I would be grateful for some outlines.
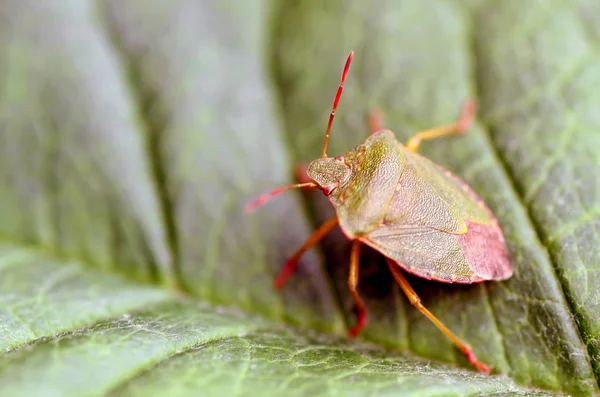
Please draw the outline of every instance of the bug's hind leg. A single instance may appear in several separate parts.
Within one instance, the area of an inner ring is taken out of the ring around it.
[[[274,283],[275,288],[281,289],[289,276],[297,269],[299,258],[307,251],[313,247],[326,235],[339,223],[337,217],[332,217],[323,223],[305,242],[300,249],[293,254],[287,261],[285,265],[277,277]]]
[[[429,140],[449,135],[458,135],[466,132],[472,122],[477,106],[476,102],[473,100],[467,100],[463,104],[459,119],[455,123],[419,132],[415,135],[407,142],[406,147],[410,150],[414,152],[418,151],[419,146],[422,141]]]
[[[355,302],[357,313],[357,323],[349,332],[350,336],[355,337],[363,330],[366,325],[367,313],[366,307],[357,290],[357,286],[359,277],[359,264],[360,242],[356,240],[352,244],[350,263],[350,271],[348,280],[348,284],[350,291],[352,294]]]
[[[425,307],[423,305],[419,297],[410,285],[400,270],[397,264],[390,259],[386,258],[389,267],[392,274],[399,285],[408,298],[412,305],[414,306],[438,327],[461,351],[465,355],[469,362],[480,370],[486,373],[490,373],[491,369],[490,367],[478,361],[471,349],[467,344],[462,341],[453,333]]]

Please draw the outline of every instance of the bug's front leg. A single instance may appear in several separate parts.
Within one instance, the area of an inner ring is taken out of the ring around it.
[[[297,269],[300,257],[307,251],[313,247],[339,223],[337,217],[332,217],[321,225],[305,242],[300,249],[293,254],[287,261],[285,265],[275,280],[274,285],[276,289],[281,289],[289,276]]]
[[[349,334],[353,337],[357,336],[362,331],[366,325],[367,319],[367,309],[357,290],[357,286],[359,277],[359,264],[360,242],[356,240],[352,244],[350,263],[350,269],[348,281],[348,285],[354,299],[357,311],[357,322],[355,326],[349,330]]]

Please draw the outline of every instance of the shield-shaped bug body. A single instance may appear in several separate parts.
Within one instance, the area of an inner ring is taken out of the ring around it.
[[[357,291],[360,245],[365,243],[385,255],[391,273],[412,304],[435,324],[465,355],[471,364],[488,374],[491,368],[477,360],[470,347],[456,336],[422,305],[419,298],[402,273],[400,268],[426,279],[450,283],[474,283],[490,280],[503,280],[512,276],[512,266],[502,232],[494,215],[466,183],[448,171],[416,153],[421,141],[464,133],[470,125],[476,106],[474,101],[466,101],[458,121],[452,124],[417,133],[404,145],[397,141],[392,131],[381,128],[379,116],[371,114],[371,133],[363,143],[341,156],[330,158],[326,153],[331,127],[353,56],[352,51],[347,59],[330,115],[321,157],[311,162],[306,171],[309,182],[281,187],[259,197],[246,207],[249,211],[263,204],[271,198],[289,189],[307,187],[320,189],[328,198],[335,209],[336,216],[324,222],[290,258],[275,281],[275,287],[280,288],[297,267],[299,258],[338,225],[346,236],[353,241],[350,257],[349,288],[354,298],[358,313],[356,325],[349,331],[352,336],[357,335],[366,325],[367,310]]]

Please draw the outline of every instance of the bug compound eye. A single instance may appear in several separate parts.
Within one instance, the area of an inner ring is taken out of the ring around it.
[[[335,160],[342,162],[345,162],[344,156],[343,156],[339,155],[341,156],[337,156],[336,155]]]

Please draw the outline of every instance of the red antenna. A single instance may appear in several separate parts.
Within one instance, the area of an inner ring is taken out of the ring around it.
[[[333,120],[335,116],[335,112],[339,103],[343,90],[345,81],[351,64],[354,53],[355,52],[351,51],[348,56],[344,67],[342,75],[340,84],[337,91],[329,118],[328,126],[326,131],[322,155],[323,159],[327,157],[326,152]]]
[[[303,188],[314,188],[318,186],[315,182],[306,182],[297,184],[280,187],[273,190],[260,196],[245,206],[245,212],[253,212],[257,207],[261,206],[274,197],[290,189]],[[335,111],[339,103],[341,95],[343,91],[344,85],[349,69],[354,53],[352,50],[348,56],[343,71],[340,84],[335,97],[326,132],[322,155],[323,159],[327,157],[326,152],[333,120],[335,116]]]

